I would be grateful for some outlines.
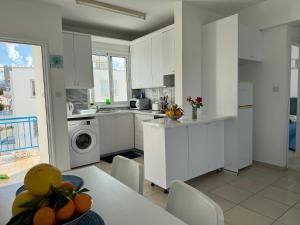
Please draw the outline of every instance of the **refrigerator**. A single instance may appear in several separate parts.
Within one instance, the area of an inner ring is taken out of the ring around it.
[[[239,105],[238,112],[238,149],[239,157],[238,170],[252,165],[253,157],[253,117],[254,103],[253,101],[254,97],[253,93],[254,87],[252,82],[239,82],[238,95],[238,101]]]

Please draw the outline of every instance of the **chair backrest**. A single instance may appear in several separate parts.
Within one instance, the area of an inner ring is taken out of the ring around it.
[[[144,174],[143,167],[141,164],[127,158],[120,156],[115,156],[113,160],[111,175],[117,179],[124,184],[141,194],[143,194],[144,178]]]
[[[224,225],[224,217],[222,209],[213,201],[208,197],[202,193],[198,190],[180,181],[173,181],[171,185],[170,191],[167,204],[167,211],[180,219],[190,225]]]

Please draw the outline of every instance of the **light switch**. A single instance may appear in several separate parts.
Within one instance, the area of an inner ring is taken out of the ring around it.
[[[273,92],[279,92],[279,86],[273,86]]]

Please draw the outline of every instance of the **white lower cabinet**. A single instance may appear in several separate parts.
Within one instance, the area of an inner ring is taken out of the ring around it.
[[[116,152],[124,150],[133,149],[134,147],[134,129],[133,114],[120,114],[116,115],[112,115],[104,116],[99,117],[100,141],[100,155],[107,155]]]
[[[144,157],[145,179],[150,181],[165,189],[169,187],[172,181],[176,179],[185,181],[193,178],[224,167],[224,121],[216,121],[216,122],[196,124],[171,128],[157,127],[146,124],[144,124]]]
[[[224,123],[219,121],[207,124],[197,125],[193,125],[188,127],[188,133],[189,143],[188,147],[189,157],[189,164],[188,162],[189,170],[189,177],[190,179],[206,173],[210,171],[216,170],[224,167]]]
[[[154,119],[154,116],[152,115],[139,114],[135,114],[135,123],[134,121],[135,127],[135,148],[139,150],[144,150],[143,133],[143,129],[142,122],[148,120]]]

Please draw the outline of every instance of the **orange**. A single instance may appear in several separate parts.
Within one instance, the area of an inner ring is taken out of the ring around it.
[[[78,194],[77,194],[74,199],[75,206],[76,210],[76,212],[81,213],[79,214],[86,212],[91,209],[92,201],[91,197],[89,195],[82,193]]]
[[[70,201],[61,208],[55,212],[56,219],[61,220],[66,220],[70,218],[74,214],[75,208],[74,204],[72,200],[68,200]]]
[[[55,213],[53,209],[49,207],[43,207],[39,209],[38,209],[36,213],[34,214],[33,221],[33,225],[54,225],[55,223]]]
[[[177,110],[175,113],[176,117],[180,117],[182,115],[181,111]]]
[[[74,191],[75,187],[72,183],[67,181],[63,181],[61,187],[71,189],[73,189]]]

